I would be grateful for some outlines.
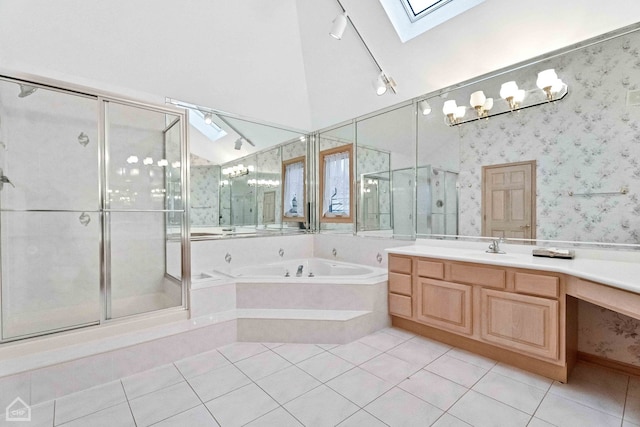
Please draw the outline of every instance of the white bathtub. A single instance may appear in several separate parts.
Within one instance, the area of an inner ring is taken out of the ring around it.
[[[320,281],[331,283],[361,283],[365,282],[376,283],[386,279],[387,273],[386,269],[335,261],[321,258],[304,258],[265,264],[233,268],[222,272],[232,277],[238,282],[244,282],[287,283],[291,282],[316,283]],[[302,274],[297,276],[298,269],[302,265]]]

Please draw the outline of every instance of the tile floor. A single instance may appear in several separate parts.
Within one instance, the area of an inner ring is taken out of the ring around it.
[[[395,328],[388,328],[346,345],[236,343],[104,385],[32,407],[32,423],[17,423],[32,426],[174,426],[178,427],[217,426],[366,426],[472,426],[543,427],[547,426],[605,427],[610,426],[627,427],[640,426],[640,378],[626,376],[592,365],[578,364],[567,385],[555,382]],[[2,418],[0,425],[17,425]]]

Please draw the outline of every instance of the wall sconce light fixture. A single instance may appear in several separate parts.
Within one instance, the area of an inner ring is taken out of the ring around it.
[[[546,96],[548,101],[553,101],[554,95],[560,92],[563,88],[564,84],[561,79],[559,79],[554,69],[549,69],[539,72],[536,84],[539,89],[542,89]]]
[[[559,78],[552,68],[539,73],[536,84],[540,90],[536,89],[527,90],[519,88],[515,81],[502,83],[499,94],[507,103],[494,105],[493,98],[487,98],[482,90],[471,93],[469,103],[476,112],[475,116],[465,118],[465,106],[459,107],[454,100],[444,101],[443,112],[446,118],[445,123],[452,126],[496,115],[557,101],[562,99],[568,94],[568,86]]]
[[[493,98],[487,98],[483,91],[477,91],[472,93],[470,97],[470,105],[476,110],[478,117],[487,117],[489,112],[493,107]]]

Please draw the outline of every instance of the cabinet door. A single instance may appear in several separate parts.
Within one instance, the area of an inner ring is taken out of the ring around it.
[[[428,325],[455,332],[470,335],[472,331],[472,286],[424,278],[417,278],[417,305],[416,316],[417,320]]]
[[[559,334],[558,301],[549,299],[486,289],[481,289],[481,338],[486,341],[524,353],[531,355],[558,360],[558,338]]]

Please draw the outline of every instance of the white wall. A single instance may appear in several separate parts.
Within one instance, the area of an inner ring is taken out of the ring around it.
[[[490,0],[402,45],[378,1],[366,0],[344,0],[343,4],[379,63],[398,83],[398,95],[375,96],[371,83],[378,70],[350,26],[342,41],[333,40],[328,34],[332,20],[340,10],[335,1],[298,0],[260,1],[186,0],[178,4],[168,0],[89,2],[81,0],[2,0],[0,7],[0,64],[6,69],[37,74],[124,93],[133,93],[163,102],[165,96],[303,129],[314,130],[367,113],[635,22],[640,14],[640,2],[587,0],[522,2],[507,0]]]

